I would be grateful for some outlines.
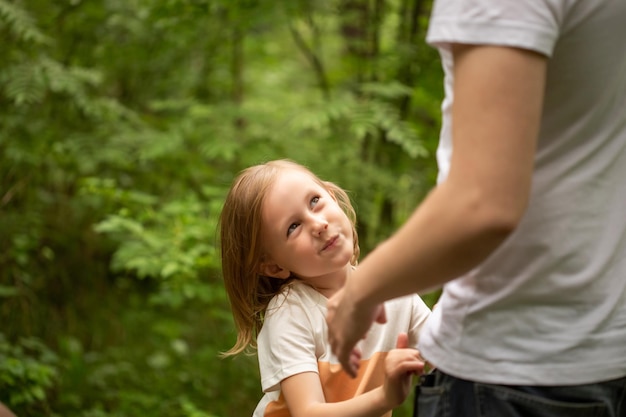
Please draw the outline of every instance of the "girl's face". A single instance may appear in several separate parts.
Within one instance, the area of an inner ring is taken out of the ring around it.
[[[265,198],[262,210],[263,221],[262,240],[267,253],[262,266],[264,274],[280,278],[287,278],[292,273],[304,280],[313,283],[318,279],[337,272],[344,273],[353,254],[353,239],[351,222],[338,204],[325,188],[316,182],[308,173],[296,170],[286,170],[278,176]]]

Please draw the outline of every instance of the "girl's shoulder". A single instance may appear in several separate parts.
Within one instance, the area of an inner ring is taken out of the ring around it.
[[[269,302],[266,315],[268,316],[276,314],[280,311],[288,314],[291,311],[304,309],[309,310],[313,308],[326,306],[326,301],[320,293],[308,285],[296,280],[284,286],[280,293],[276,294]]]

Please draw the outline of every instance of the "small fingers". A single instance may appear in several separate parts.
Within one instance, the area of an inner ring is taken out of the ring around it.
[[[386,310],[385,309],[384,304],[380,304],[377,308],[376,312],[375,313],[375,321],[380,324],[383,324],[387,322],[386,314]]]
[[[347,364],[343,366],[346,371],[353,379],[357,374],[360,367],[361,355],[360,350],[355,348],[351,351],[349,355]]]
[[[399,333],[397,337],[397,339],[396,348],[401,349],[408,348],[409,344],[408,335],[407,333]]]

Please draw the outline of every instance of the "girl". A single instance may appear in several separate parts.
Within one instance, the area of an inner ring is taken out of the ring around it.
[[[341,287],[356,265],[359,253],[358,239],[355,226],[355,212],[345,191],[330,182],[323,181],[306,168],[290,161],[280,160],[251,167],[243,171],[234,182],[225,202],[220,221],[223,275],[238,333],[236,344],[224,356],[237,354],[249,347],[257,348],[263,390],[265,394],[254,412],[254,417],[269,416],[310,417],[314,416],[367,417],[390,416],[392,409],[402,403],[410,390],[411,374],[422,372],[423,363],[417,350],[408,348],[416,345],[418,332],[431,312],[417,295],[400,298],[386,303],[387,323],[376,325],[360,343],[360,353],[353,359],[359,362],[359,371],[354,379],[346,374],[331,352],[327,341],[325,317],[327,300]]]

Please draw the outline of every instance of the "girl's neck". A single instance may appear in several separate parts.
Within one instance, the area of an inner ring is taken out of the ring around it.
[[[355,267],[349,264],[346,267],[332,274],[321,277],[303,279],[302,281],[313,288],[327,298],[332,297],[344,284],[346,280],[354,269]]]

